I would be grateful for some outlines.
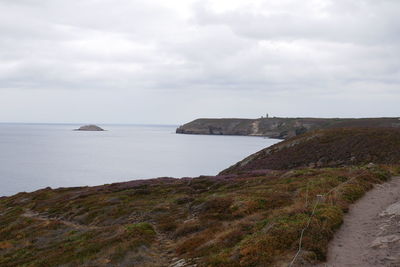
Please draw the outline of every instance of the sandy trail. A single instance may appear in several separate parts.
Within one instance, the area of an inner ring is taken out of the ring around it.
[[[350,207],[349,213],[345,215],[343,224],[329,245],[327,262],[319,265],[319,267],[325,266],[332,267],[353,267],[357,266],[364,267],[389,266],[391,267],[400,266],[400,177],[394,177],[388,182],[381,185],[377,185],[358,201]]]

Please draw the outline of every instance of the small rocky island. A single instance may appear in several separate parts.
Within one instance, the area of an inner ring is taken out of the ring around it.
[[[82,126],[78,129],[74,129],[77,131],[103,131],[105,130],[100,127],[96,125],[85,125],[83,126]]]

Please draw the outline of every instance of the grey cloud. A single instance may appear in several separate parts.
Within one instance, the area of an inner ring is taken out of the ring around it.
[[[273,11],[268,14],[254,13],[254,10],[236,10],[227,12],[220,14],[208,9],[204,2],[199,2],[196,6],[196,16],[197,20],[200,24],[211,25],[226,25],[233,31],[239,35],[249,38],[265,40],[302,40],[306,39],[339,42],[359,43],[364,44],[380,44],[400,40],[400,24],[397,23],[398,11],[400,8],[400,2],[396,1],[349,1],[340,0],[336,1],[332,1],[322,10],[320,14],[314,12],[302,13],[301,9],[295,9],[290,12],[280,9]],[[265,10],[269,10],[268,5],[265,5]]]
[[[399,63],[399,52],[398,43],[400,35],[400,24],[396,23],[398,10],[400,10],[400,2],[390,1],[357,1],[350,3],[346,1],[332,1],[318,12],[293,8],[280,9],[272,10],[268,8],[271,1],[266,1],[264,7],[267,12],[258,12],[264,10],[245,9],[239,9],[223,12],[216,12],[203,2],[198,2],[196,6],[196,20],[199,25],[227,27],[240,38],[271,44],[268,49],[259,49],[257,55],[260,59],[253,63],[252,70],[263,68],[270,71],[257,77],[264,77],[268,80],[285,83],[292,81],[298,83],[296,88],[307,87],[307,84],[314,84],[323,88],[332,85],[345,85],[360,80],[373,80],[380,81],[384,84],[398,79]],[[273,49],[273,44],[286,45],[288,49]],[[241,61],[249,60],[249,55]],[[290,51],[297,47],[298,51]]]
[[[8,93],[8,98],[12,97],[10,90],[62,91],[89,98],[88,93],[96,90],[115,94],[121,98],[134,96],[137,105],[146,109],[143,105],[145,97],[168,99],[173,105],[189,99],[194,103],[184,107],[202,110],[203,105],[210,103],[209,114],[216,112],[222,116],[225,107],[227,112],[235,112],[235,106],[240,104],[242,111],[250,102],[255,104],[248,109],[255,113],[263,103],[262,98],[275,100],[266,104],[279,109],[275,102],[281,100],[285,109],[289,110],[289,98],[305,103],[304,112],[309,112],[307,97],[313,96],[317,99],[332,96],[353,98],[365,90],[372,94],[388,95],[392,98],[397,94],[400,77],[399,23],[397,17],[400,7],[400,1],[374,1],[370,0],[346,1],[309,0],[305,1],[290,0],[272,1],[243,1],[236,9],[229,3],[226,10],[215,10],[213,1],[140,1],[83,0],[79,1],[53,0],[18,0],[8,1],[2,0],[0,6],[0,90]],[[222,99],[229,94],[229,102],[217,107],[218,100],[211,101],[213,96]],[[187,117],[201,115],[191,112]]]

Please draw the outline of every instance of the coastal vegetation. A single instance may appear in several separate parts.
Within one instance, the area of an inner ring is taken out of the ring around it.
[[[350,205],[376,184],[382,183],[400,173],[400,154],[399,130],[387,129],[336,129],[313,132],[284,142],[257,153],[217,176],[204,176],[178,179],[164,178],[126,182],[93,187],[60,188],[56,189],[47,188],[30,193],[20,193],[13,196],[0,198],[0,266],[229,266],[288,266],[298,251],[300,238],[303,232],[302,247],[293,264],[321,262],[325,260],[328,242],[342,223],[343,215]],[[275,165],[269,165],[267,158],[277,154],[272,159]],[[320,157],[327,157],[321,164],[317,164]],[[338,164],[329,164],[334,159]]]

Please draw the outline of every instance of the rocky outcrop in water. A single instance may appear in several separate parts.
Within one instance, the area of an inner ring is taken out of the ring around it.
[[[235,118],[227,119],[198,119],[183,125],[176,129],[176,133],[185,134],[227,135],[263,136],[272,138],[285,139],[299,135],[312,130],[328,128],[357,127],[373,127],[400,128],[400,122],[399,118],[365,118],[361,119],[319,118],[282,118],[275,117],[271,118],[247,119],[239,119]]]
[[[78,129],[75,130],[79,131],[103,131],[105,130],[100,127],[96,125],[83,125],[85,126],[82,126]]]

